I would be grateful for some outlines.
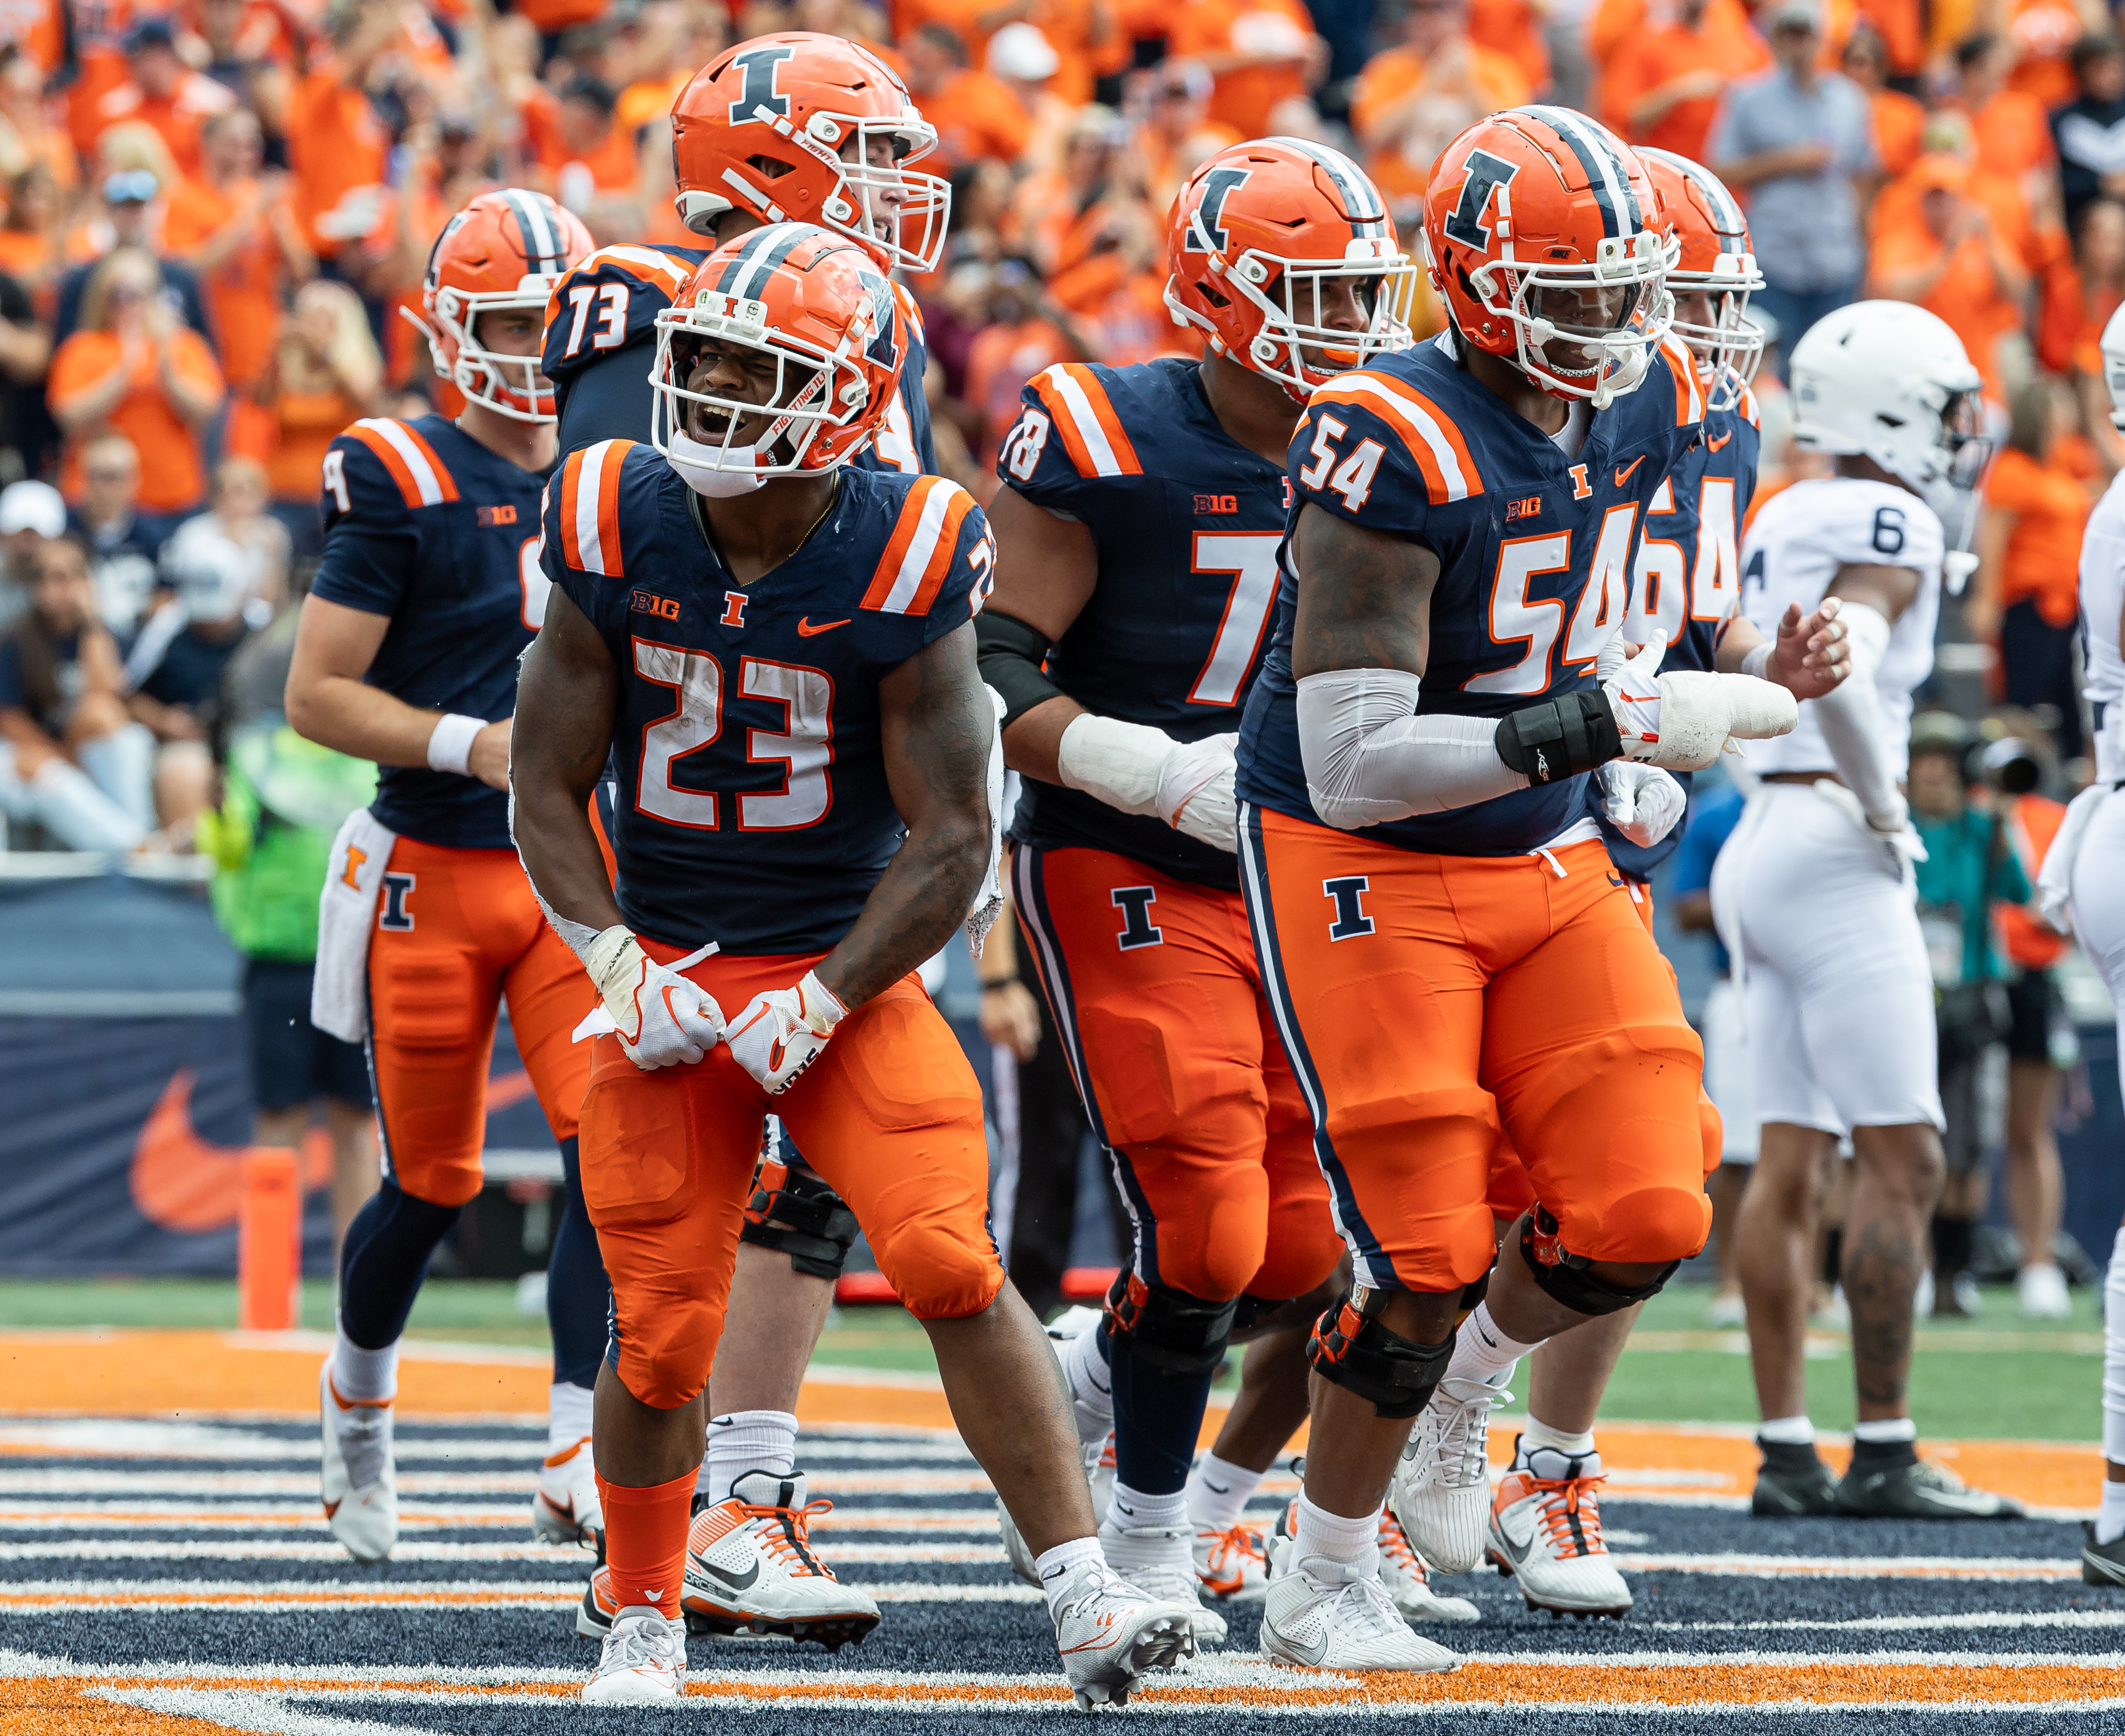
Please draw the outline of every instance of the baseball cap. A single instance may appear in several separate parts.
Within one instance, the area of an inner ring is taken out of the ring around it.
[[[1766,7],[1760,19],[1760,26],[1768,37],[1783,30],[1799,29],[1819,35],[1823,31],[1821,13],[1812,0],[1776,0],[1776,3]]]
[[[1059,56],[1039,26],[1020,21],[1004,26],[990,40],[987,58],[988,72],[994,76],[1038,83],[1053,75],[1060,64]]]
[[[130,55],[138,54],[151,47],[174,49],[174,33],[170,21],[167,17],[152,16],[139,21],[125,35],[123,45],[124,51]]]
[[[42,481],[24,480],[0,489],[0,537],[31,529],[50,539],[64,534],[67,527],[67,511],[63,498],[54,487]]]

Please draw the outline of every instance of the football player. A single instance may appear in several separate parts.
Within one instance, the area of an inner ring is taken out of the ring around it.
[[[1109,1560],[1144,1589],[1194,1602],[1199,1590],[1255,1600],[1265,1590],[1266,1549],[1241,1511],[1305,1411],[1304,1335],[1340,1257],[1304,1100],[1274,1028],[1239,898],[1232,788],[1236,725],[1263,653],[1289,494],[1284,459],[1307,393],[1345,369],[1411,341],[1400,314],[1415,279],[1377,190],[1348,158],[1310,141],[1270,138],[1218,151],[1190,176],[1170,219],[1168,308],[1208,341],[1200,362],[1168,358],[1125,368],[1059,365],[1033,379],[998,460],[998,590],[977,624],[985,679],[1005,699],[1005,756],[1027,779],[1014,828],[1014,901],[1095,1132],[1110,1150],[1134,1226],[1134,1250],[1099,1327],[1072,1339],[1065,1355],[1078,1409],[1102,1438],[1111,1418],[1117,1475],[1100,1532]],[[1190,1474],[1210,1383],[1232,1338],[1254,1337],[1268,1323],[1296,1342],[1246,1360],[1256,1382],[1281,1367],[1280,1400],[1257,1390],[1193,1475]],[[1223,1619],[1208,1609],[1197,1620],[1198,1639],[1222,1640]],[[1411,1563],[1405,1597],[1428,1598]]]
[[[743,42],[711,61],[686,86],[671,109],[677,214],[704,241],[700,249],[629,244],[603,248],[584,261],[555,290],[544,355],[558,393],[563,455],[602,440],[650,440],[659,402],[649,386],[657,319],[712,247],[785,218],[815,223],[861,244],[881,270],[931,271],[940,259],[949,206],[949,184],[922,169],[936,141],[897,74],[866,47],[833,35],[787,31]],[[703,1508],[730,1502],[734,1482],[756,1471],[780,1479],[795,1470],[796,1397],[856,1229],[854,1216],[787,1142],[763,1164],[733,1280],[733,1322],[717,1371],[700,1494]],[[704,1524],[728,1531],[730,1556],[751,1554],[721,1591],[719,1616],[695,1611],[696,1625],[721,1625],[726,1616],[799,1638],[860,1635],[878,1621],[875,1602],[823,1571],[817,1551],[782,1550],[775,1540],[804,1521],[795,1509],[740,1514],[735,1506]],[[912,474],[935,473],[921,325],[912,297],[894,285],[907,364],[874,440],[848,461],[857,467]],[[596,1630],[599,1604],[591,1597],[577,1624]]]
[[[1962,1486],[1948,1471],[1919,1458],[1906,1399],[1915,1289],[1944,1170],[1932,979],[1914,904],[1911,862],[1923,853],[1903,796],[1913,690],[1929,675],[1944,566],[1970,558],[1946,550],[1940,511],[1970,513],[1989,445],[1980,437],[1979,376],[1954,332],[1935,315],[1906,303],[1872,300],[1843,308],[1808,329],[1788,358],[1798,445],[1834,458],[1837,473],[1783,490],[1756,515],[1743,551],[1744,609],[1760,627],[1786,608],[1837,597],[1850,642],[1851,678],[1807,707],[1789,738],[1748,747],[1746,765],[1762,780],[1713,874],[1713,910],[1743,986],[1761,1131],[1760,1153],[1736,1220],[1736,1249],[1760,1409],[1762,1462],[1750,1507],[1759,1515],[1982,1518],[2019,1514],[2015,1503]],[[1843,1238],[1843,1287],[1850,1308],[1859,1414],[1848,1473],[1835,1480],[1816,1453],[1804,1395],[1803,1353],[1817,1212],[1816,1178],[1838,1139],[1851,1137],[1855,1170]]]
[[[591,249],[584,226],[544,194],[514,189],[483,194],[450,219],[431,250],[422,299],[436,368],[466,398],[460,416],[361,420],[333,440],[323,466],[325,554],[300,617],[285,698],[290,721],[308,738],[381,765],[378,798],[342,830],[323,902],[316,1023],[351,1039],[366,1037],[375,1085],[384,1180],[349,1227],[341,1258],[337,1344],[320,1375],[324,1506],[334,1534],[361,1560],[388,1555],[398,1525],[391,1443],[398,1340],[433,1250],[480,1188],[486,1081],[498,1005],[507,1001],[513,1038],[563,1154],[565,1202],[549,1260],[548,1310],[555,1352],[549,1455],[534,1503],[534,1529],[542,1540],[595,1541],[601,1522],[591,1462],[590,1390],[604,1343],[608,1289],[580,1188],[577,1126],[589,1060],[569,1035],[590,1006],[572,955],[548,929],[509,843],[506,786],[518,660],[539,625],[549,589],[538,563],[540,492],[555,458],[555,408],[538,355],[549,289]]]
[[[903,359],[893,288],[861,247],[808,224],[775,224],[744,236],[706,259],[657,322],[658,441],[598,443],[568,457],[549,492],[543,562],[558,590],[526,665],[512,779],[517,844],[552,920],[596,984],[613,1031],[598,1037],[585,1108],[587,1196],[614,1281],[614,1332],[596,1404],[610,1613],[591,1701],[668,1702],[684,1682],[681,1595],[716,1597],[720,1536],[688,1536],[709,1382],[769,1103],[852,1209],[894,1291],[928,1328],[960,1429],[1035,1550],[1067,1678],[1081,1705],[1124,1700],[1142,1672],[1192,1650],[1188,1606],[1147,1598],[1102,1560],[1069,1418],[1040,1326],[1006,1282],[986,1226],[987,1160],[978,1083],[914,972],[964,919],[991,857],[987,764],[994,720],[977,670],[973,622],[991,579],[995,546],[973,498],[949,481],[861,470],[846,463],[883,424]],[[618,771],[610,885],[584,807],[610,755]],[[747,1474],[731,1492],[740,1508],[803,1511],[801,1479]]]
[[[1290,450],[1296,498],[1270,652],[1246,708],[1238,760],[1242,886],[1279,1030],[1314,1114],[1317,1150],[1354,1266],[1354,1287],[1316,1329],[1311,1441],[1293,1536],[1274,1556],[1261,1636],[1268,1654],[1321,1668],[1450,1668],[1454,1657],[1393,1622],[1376,1569],[1378,1514],[1406,1436],[1449,1369],[1462,1391],[1491,1383],[1548,1337],[1653,1295],[1707,1234],[1699,1046],[1590,813],[1589,777],[1601,771],[1603,804],[1651,842],[1682,807],[1666,770],[1708,764],[1731,736],[1789,729],[1794,703],[1785,689],[1747,675],[1657,671],[1658,641],[1626,660],[1621,636],[1637,521],[1697,434],[1704,411],[1694,363],[1671,337],[1664,276],[1676,261],[1643,167],[1614,136],[1571,110],[1507,110],[1464,131],[1439,158],[1425,203],[1429,265],[1450,322],[1438,340],[1374,360],[1315,391]],[[1488,1534],[1488,1489],[1419,1460],[1401,1516],[1428,1562],[1472,1567]],[[1535,1197],[1497,1264],[1487,1169],[1501,1129],[1529,1174]]]
[[[2080,565],[2080,607],[2087,673],[2085,689],[2094,722],[2095,782],[2071,807],[2039,874],[2039,894],[2045,916],[2061,929],[2070,926],[2104,980],[2119,1020],[2121,1080],[2125,1080],[2125,804],[2115,793],[2125,780],[2125,485],[2113,480],[2088,521]],[[2097,1517],[2085,1525],[2082,1562],[2085,1583],[2125,1586],[2125,1227],[2113,1243],[2106,1281],[2102,1447],[2108,1466]],[[2101,349],[2115,422],[2125,428],[2125,313],[2113,314],[2101,336]]]

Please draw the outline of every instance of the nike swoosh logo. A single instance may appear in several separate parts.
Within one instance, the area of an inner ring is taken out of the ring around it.
[[[1327,1635],[1325,1631],[1310,1644],[1301,1644],[1286,1636],[1279,1636],[1284,1647],[1308,1665],[1318,1667],[1324,1662],[1327,1649]]]
[[[1609,883],[1613,887],[1621,888],[1624,883],[1623,880],[1611,874],[1608,878]]]
[[[1644,461],[1645,454],[1637,458],[1628,467],[1618,467],[1614,473],[1614,483],[1618,488],[1623,487],[1637,469]]]
[[[1501,1525],[1493,1532],[1496,1541],[1502,1544],[1505,1550],[1515,1567],[1524,1563],[1531,1551],[1533,1542],[1532,1535],[1526,1543],[1517,1545]]]
[[[848,624],[851,618],[817,624],[809,623],[808,617],[801,618],[797,628],[800,636],[812,637],[832,630],[840,626]]]
[[[1708,451],[1715,453],[1720,450],[1732,440],[1734,434],[1731,431],[1716,440],[1708,440],[1707,444]]]
[[[736,1574],[696,1555],[693,1564],[733,1590],[742,1591],[750,1588],[756,1581],[761,1572],[759,1562],[754,1562],[742,1575]]]

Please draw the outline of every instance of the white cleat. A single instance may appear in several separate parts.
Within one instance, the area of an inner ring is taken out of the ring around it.
[[[1576,1616],[1623,1616],[1633,1607],[1633,1596],[1614,1565],[1602,1536],[1598,1491],[1602,1480],[1598,1453],[1575,1457],[1548,1447],[1535,1448],[1503,1475],[1496,1490],[1489,1522],[1489,1555],[1501,1572],[1515,1577],[1529,1608]]]
[[[1392,1602],[1373,1564],[1348,1564],[1316,1556],[1293,1560],[1293,1539],[1279,1536],[1272,1547],[1273,1570],[1260,1625],[1260,1651],[1267,1658],[1311,1668],[1446,1672],[1458,1667],[1457,1654],[1414,1634]]]
[[[1259,1603],[1265,1595],[1268,1578],[1268,1541],[1260,1529],[1242,1522],[1224,1531],[1198,1530],[1194,1536],[1192,1554],[1198,1582],[1203,1594],[1241,1603]]]
[[[1490,1506],[1487,1427],[1490,1411],[1511,1400],[1511,1393],[1480,1381],[1450,1376],[1442,1380],[1415,1424],[1391,1484],[1388,1503],[1411,1544],[1434,1571],[1449,1575],[1470,1572],[1482,1561],[1487,1543]]]
[[[1085,1445],[1081,1450],[1091,1494],[1095,1526],[1104,1524],[1110,1503],[1116,1475],[1114,1437],[1110,1432],[1100,1443]],[[1029,1549],[1001,1498],[996,1503],[999,1528],[1013,1574],[1027,1584],[1039,1588],[1041,1583],[1034,1553]]]
[[[805,1480],[800,1472],[782,1479],[756,1470],[737,1479],[730,1498],[695,1515],[688,1537],[681,1602],[689,1630],[711,1635],[782,1635],[796,1640],[816,1640],[835,1652],[849,1641],[860,1643],[879,1621],[879,1607],[865,1593],[841,1583],[809,1545],[808,1518],[832,1509],[829,1501],[807,1503]]]
[[[1124,1529],[1108,1523],[1101,1526],[1097,1541],[1110,1567],[1129,1584],[1157,1602],[1186,1607],[1197,1646],[1223,1644],[1227,1636],[1227,1622],[1219,1613],[1202,1605],[1191,1531],[1187,1529]]]
[[[1438,1596],[1430,1588],[1428,1568],[1391,1512],[1383,1511],[1378,1536],[1381,1581],[1397,1610],[1410,1622],[1472,1622],[1481,1620],[1479,1608],[1468,1598]]]
[[[1149,1669],[1170,1667],[1194,1654],[1194,1621],[1199,1611],[1187,1603],[1160,1602],[1100,1565],[1081,1569],[1056,1621],[1057,1644],[1066,1677],[1079,1710],[1124,1704]]]
[[[398,1522],[393,1451],[393,1403],[345,1403],[332,1388],[328,1360],[319,1376],[322,1446],[321,1480],[323,1509],[332,1532],[356,1560],[379,1561],[387,1559],[397,1539]]]
[[[2072,1305],[2064,1273],[2055,1264],[2024,1266],[2017,1277],[2019,1310],[2026,1316],[2039,1319],[2064,1319],[2071,1316]]]
[[[568,1449],[544,1459],[532,1506],[532,1524],[535,1541],[556,1545],[581,1544],[595,1550],[601,1546],[603,1530],[601,1499],[596,1480],[591,1439],[586,1436]]]
[[[686,1630],[682,1621],[666,1619],[657,1608],[631,1606],[619,1613],[605,1635],[598,1668],[581,1691],[581,1699],[590,1703],[620,1705],[653,1705],[676,1704],[683,1693],[686,1667]]]

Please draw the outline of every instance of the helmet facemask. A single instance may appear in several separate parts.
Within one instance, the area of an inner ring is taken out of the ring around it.
[[[1494,260],[1467,274],[1466,292],[1488,313],[1511,325],[1515,336],[1515,364],[1521,372],[1552,396],[1588,399],[1597,411],[1636,388],[1645,376],[1654,350],[1673,326],[1673,299],[1665,278],[1680,256],[1679,242],[1648,229],[1628,237],[1604,238],[1591,264]],[[1586,365],[1576,367],[1551,350],[1576,350]]]
[[[1262,326],[1243,355],[1227,351],[1239,365],[1279,383],[1302,404],[1314,388],[1338,374],[1360,367],[1374,355],[1407,348],[1413,341],[1405,315],[1416,281],[1416,267],[1385,238],[1352,239],[1341,261],[1279,256],[1250,249],[1224,270],[1213,252],[1195,289],[1209,299],[1221,294],[1242,297],[1260,313]],[[1213,331],[1208,322],[1179,302],[1170,283],[1165,303],[1177,320]],[[1336,310],[1353,302],[1361,324],[1351,326]]]
[[[1749,296],[1765,282],[1750,253],[1720,253],[1711,271],[1670,271],[1666,280],[1678,310],[1670,328],[1689,348],[1705,390],[1708,412],[1732,410],[1756,374],[1766,342],[1763,327],[1746,316]],[[1694,290],[1712,298],[1712,322],[1684,319],[1684,298]]]
[[[469,402],[479,404],[509,419],[535,424],[553,424],[558,420],[554,388],[542,372],[542,355],[538,349],[525,355],[492,350],[478,341],[480,318],[488,313],[526,312],[543,319],[555,277],[531,274],[523,277],[515,292],[475,292],[440,287],[433,293],[432,312],[441,336],[408,311],[406,315],[428,336],[436,356],[436,374],[449,379]]]

